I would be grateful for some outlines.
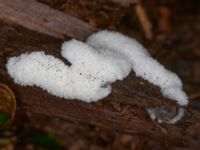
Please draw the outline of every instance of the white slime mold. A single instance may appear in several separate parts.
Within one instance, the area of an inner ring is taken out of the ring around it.
[[[188,100],[186,95],[182,89],[182,83],[178,76],[167,69],[150,56],[146,49],[141,46],[137,41],[120,33],[105,30],[93,34],[88,38],[86,44],[80,41],[74,40],[67,41],[62,44],[61,55],[71,63],[71,66],[65,65],[63,61],[50,55],[46,55],[44,52],[40,51],[22,54],[20,56],[9,58],[9,59],[6,65],[9,75],[14,79],[15,83],[25,86],[32,86],[34,85],[40,87],[53,95],[67,99],[78,99],[87,102],[96,101],[105,97],[108,96],[111,91],[111,84],[117,80],[121,80],[127,76],[133,70],[137,76],[141,77],[160,87],[162,94],[166,97],[176,101],[178,104],[183,106],[188,104]]]

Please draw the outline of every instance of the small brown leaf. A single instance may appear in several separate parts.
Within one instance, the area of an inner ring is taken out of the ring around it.
[[[7,85],[3,84],[0,83],[0,113],[4,114],[10,118],[11,119],[13,119],[15,114],[16,106],[16,101],[14,93],[12,91]]]

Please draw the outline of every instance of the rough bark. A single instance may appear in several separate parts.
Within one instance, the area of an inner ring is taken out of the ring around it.
[[[0,82],[8,85],[14,92],[20,107],[24,108],[27,112],[52,118],[61,118],[68,121],[78,123],[84,125],[95,125],[110,129],[131,133],[147,135],[148,136],[155,139],[169,140],[175,142],[180,142],[185,129],[183,127],[184,122],[191,122],[190,117],[185,117],[181,123],[174,125],[159,125],[149,119],[148,115],[144,109],[148,107],[161,106],[171,106],[175,104],[171,101],[168,101],[162,97],[158,88],[151,84],[139,78],[135,77],[134,73],[133,73],[123,81],[116,82],[113,86],[112,94],[104,99],[96,103],[85,103],[78,100],[64,100],[51,95],[37,87],[24,87],[14,84],[13,80],[9,76],[6,70],[5,66],[7,58],[9,57],[18,55],[24,52],[41,49],[50,54],[62,59],[59,52],[59,46],[61,41],[50,37],[26,30],[17,26],[11,26],[1,22],[0,25]]]

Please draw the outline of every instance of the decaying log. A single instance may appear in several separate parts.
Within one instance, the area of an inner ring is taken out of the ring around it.
[[[141,79],[136,77],[133,73],[123,81],[116,82],[113,86],[112,94],[100,101],[95,103],[85,103],[78,100],[65,100],[51,95],[37,87],[23,87],[15,84],[8,74],[5,67],[6,61],[8,57],[15,56],[28,51],[43,50],[47,53],[62,59],[60,55],[59,46],[62,41],[24,29],[21,27],[13,26],[0,22],[0,82],[8,85],[14,92],[18,101],[27,112],[46,116],[50,118],[61,118],[66,120],[84,125],[95,125],[120,131],[146,135],[152,138],[165,140],[169,140],[175,142],[180,142],[182,139],[182,135],[184,132],[183,125],[178,124],[174,125],[158,125],[149,119],[148,115],[144,108],[164,105],[165,106],[171,106],[175,104],[171,101],[168,101],[162,97],[158,88],[151,84]],[[187,117],[181,122],[188,121]]]
[[[0,19],[4,21],[9,21],[22,26],[31,30],[32,30],[58,38],[63,39],[66,37],[69,37],[78,39],[82,40],[84,39],[90,34],[96,30],[87,24],[82,21],[78,19],[58,11],[50,8],[49,6],[39,3],[33,0],[0,0]]]

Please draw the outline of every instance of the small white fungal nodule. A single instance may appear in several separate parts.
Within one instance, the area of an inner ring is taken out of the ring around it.
[[[182,89],[182,83],[178,76],[165,68],[154,59],[150,55],[145,48],[144,48],[135,40],[120,33],[109,31],[101,31],[91,35],[88,39],[86,43],[80,41],[74,40],[67,41],[62,44],[61,55],[73,65],[68,66],[58,58],[48,55],[41,51],[22,54],[20,56],[9,58],[9,59],[6,65],[9,75],[14,79],[15,83],[25,86],[31,86],[35,85],[58,97],[69,99],[79,99],[87,102],[96,101],[105,97],[111,92],[111,84],[117,80],[121,80],[127,76],[133,70],[137,76],[141,77],[160,87],[162,94],[166,97],[176,101],[179,104],[183,106],[188,104],[188,100],[186,95]]]

